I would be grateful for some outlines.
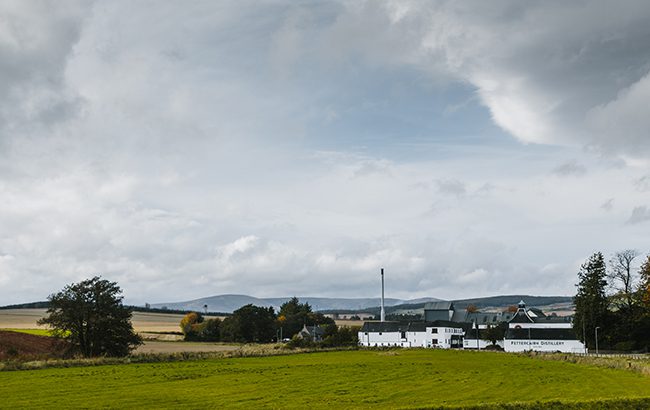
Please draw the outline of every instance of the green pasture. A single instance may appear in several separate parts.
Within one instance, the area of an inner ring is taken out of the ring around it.
[[[593,400],[650,397],[650,377],[633,372],[558,361],[548,361],[517,355],[477,352],[413,349],[386,351],[349,351],[178,362],[114,365],[0,372],[0,397],[4,408],[248,408],[418,408],[523,402],[571,402]]]
[[[0,329],[0,330],[9,331],[28,334],[40,336],[50,336],[52,335],[50,330],[46,329],[28,329],[8,328],[3,328],[5,329]]]

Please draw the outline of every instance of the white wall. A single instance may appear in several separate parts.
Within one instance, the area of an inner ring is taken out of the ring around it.
[[[463,345],[464,349],[477,349],[477,340],[475,339],[464,339]],[[480,339],[479,338],[479,343],[480,349],[484,349],[487,347],[492,345],[492,342]],[[503,348],[504,344],[503,340],[497,340],[497,345]]]
[[[576,340],[510,340],[506,339],[504,342],[504,350],[507,352],[521,352],[531,350],[543,352],[554,352],[559,351],[565,353],[585,353],[584,344]]]
[[[428,328],[421,332],[406,332],[404,339],[401,332],[358,332],[359,341],[359,345],[369,347],[395,346],[402,347],[451,348],[451,341],[452,335],[459,336],[464,336],[464,331],[459,328],[451,328],[440,327],[436,328]],[[437,344],[433,344],[433,339],[437,339]],[[437,333],[434,333],[434,329],[436,329]]]
[[[381,347],[382,346],[393,346],[408,347],[408,343],[406,339],[401,339],[401,332],[369,332],[367,333],[361,332],[358,333],[359,340],[359,344],[362,346],[372,347],[375,346]]]

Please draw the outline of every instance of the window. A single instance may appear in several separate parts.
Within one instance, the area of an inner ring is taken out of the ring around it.
[[[379,332],[379,335],[382,335],[382,332]]]
[[[436,328],[432,328],[432,333],[436,334],[437,332],[438,334],[438,329]]]
[[[438,339],[432,339],[432,344],[438,344]]]
[[[406,338],[406,332],[401,332],[401,338],[404,339]]]

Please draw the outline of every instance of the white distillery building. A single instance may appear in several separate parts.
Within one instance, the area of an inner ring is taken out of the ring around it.
[[[463,345],[463,349],[484,349],[493,347],[490,341],[481,339],[481,332],[485,330],[489,327],[497,326],[501,323],[506,322],[514,316],[514,313],[504,312],[469,312],[463,309],[456,310],[453,302],[447,301],[427,302],[424,307],[424,315],[425,321],[448,320],[462,326],[465,330]],[[503,349],[503,340],[498,340],[497,345]]]
[[[462,348],[463,344],[464,330],[460,324],[447,321],[435,321],[433,322],[365,322],[358,334],[359,342],[359,346],[372,347],[413,347],[436,348]]]
[[[586,353],[585,345],[577,339],[571,322],[568,318],[560,317],[545,316],[538,311],[529,309],[527,311],[524,301],[521,301],[513,318],[508,321],[508,328],[504,338],[503,347],[506,352],[516,352],[529,351],[575,353]]]

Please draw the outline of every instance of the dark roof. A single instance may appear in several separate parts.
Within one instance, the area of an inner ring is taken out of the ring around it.
[[[546,316],[542,310],[532,307],[534,308],[528,308],[528,312],[532,312],[533,313],[538,317],[544,317]]]
[[[425,303],[424,308],[424,310],[453,310],[455,309],[452,301],[439,301],[437,302],[429,302]]]
[[[408,322],[378,322],[374,321],[370,322],[366,321],[363,325],[361,329],[362,332],[388,332],[407,331],[408,327]]]
[[[512,319],[510,319],[509,323],[534,323],[534,320],[526,313],[525,306],[524,308],[520,307],[515,314]]]
[[[578,340],[573,329],[560,329],[546,328],[542,329],[530,328],[521,328],[519,329],[508,329],[505,336],[505,339],[516,340],[526,340],[530,339],[541,340]]]
[[[453,322],[463,322],[467,321],[466,317],[469,313],[464,310],[455,310],[452,315],[451,320]]]
[[[480,325],[496,325],[500,323],[508,320],[512,316],[508,313],[502,313],[494,312],[496,313],[480,312],[474,312],[470,313],[467,313],[466,317],[464,321],[469,322],[476,322]]]

